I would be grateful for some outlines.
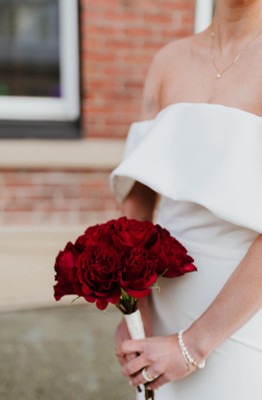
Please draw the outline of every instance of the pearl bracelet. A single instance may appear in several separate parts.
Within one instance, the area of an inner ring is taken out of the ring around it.
[[[189,353],[184,343],[183,338],[183,334],[185,331],[186,330],[181,329],[178,335],[178,339],[181,351],[183,355],[184,356],[186,357],[189,363],[200,369],[203,369],[205,366],[205,360],[203,361],[199,364],[195,361]]]

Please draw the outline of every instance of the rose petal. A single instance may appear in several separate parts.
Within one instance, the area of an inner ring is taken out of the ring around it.
[[[96,305],[98,309],[103,310],[108,306],[108,301],[104,299],[99,299],[96,301]]]
[[[152,289],[147,289],[139,291],[140,290],[134,290],[127,288],[125,288],[125,292],[129,295],[137,298],[141,298],[146,296],[150,294],[152,291]]]

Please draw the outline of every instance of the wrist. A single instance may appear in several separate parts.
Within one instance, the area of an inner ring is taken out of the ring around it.
[[[212,341],[208,334],[206,332],[202,332],[199,325],[197,321],[191,325],[183,334],[184,342],[189,351],[193,358],[198,364],[204,361],[213,350]]]

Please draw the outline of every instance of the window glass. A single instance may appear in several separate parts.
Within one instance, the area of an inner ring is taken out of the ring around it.
[[[59,0],[0,0],[0,95],[9,96],[25,96],[58,98],[61,96],[60,77],[60,56],[59,33]]]

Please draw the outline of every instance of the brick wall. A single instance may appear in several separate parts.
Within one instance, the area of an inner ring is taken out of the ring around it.
[[[169,41],[191,34],[193,30],[195,5],[195,0],[81,0],[81,41],[82,63],[82,79],[83,101],[82,106],[84,129],[85,135],[91,137],[124,137],[130,123],[138,117],[140,106],[141,92],[148,65],[156,51]]]
[[[110,190],[108,182],[109,178],[109,171],[98,172],[78,171],[10,171],[1,171],[0,186],[0,222],[2,226],[11,225],[49,225],[53,226],[62,225],[88,225],[104,221],[117,216],[119,207],[116,202]]]
[[[15,151],[9,148],[11,162],[2,163],[0,169],[0,258],[0,281],[2,285],[0,295],[0,311],[42,306],[55,305],[52,288],[54,277],[53,264],[59,249],[62,249],[68,240],[74,240],[82,231],[82,227],[105,221],[120,216],[120,209],[111,193],[109,185],[109,169],[114,163],[113,157],[104,157],[108,152],[108,142],[102,139],[125,138],[129,124],[137,119],[140,109],[143,81],[150,62],[156,51],[169,41],[192,33],[193,27],[195,0],[79,0],[80,4],[81,58],[82,80],[82,110],[84,137],[97,139],[102,143],[103,151],[95,151],[96,162],[81,163],[78,171],[71,163],[71,171],[67,166],[67,152],[60,151],[59,156],[63,155],[63,162],[59,164],[48,163],[54,156],[52,141],[46,141],[44,156],[48,162],[43,164],[29,148],[20,160],[15,159],[16,154],[21,155],[25,150],[20,141],[15,141]],[[119,152],[112,149],[111,155],[117,159]],[[27,163],[26,157],[33,154],[31,162]],[[85,140],[84,145],[89,146],[91,141]],[[46,145],[53,151],[46,153]],[[74,157],[78,156],[77,151],[73,149]],[[42,169],[45,165],[49,165],[48,169]],[[38,141],[39,149],[43,143]],[[65,299],[64,305],[71,300]],[[79,147],[84,144],[80,140]],[[64,165],[58,169],[57,165]]]
[[[140,111],[141,94],[144,78],[149,64],[156,51],[162,46],[173,39],[188,35],[193,31],[195,0],[80,0],[80,25],[81,37],[80,41],[82,77],[82,112],[84,133],[86,137],[101,138],[125,138],[129,123],[136,120]],[[96,172],[88,171],[17,170],[0,171],[0,222],[2,226],[15,225],[73,225],[82,224],[86,225],[116,217],[120,209],[110,191],[108,179],[109,171]]]

